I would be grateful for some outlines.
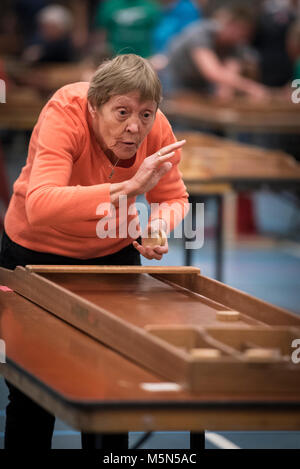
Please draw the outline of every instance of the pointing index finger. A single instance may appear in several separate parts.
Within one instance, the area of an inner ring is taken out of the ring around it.
[[[159,156],[164,156],[168,153],[173,152],[171,151],[176,150],[182,147],[186,142],[186,140],[180,140],[182,141],[178,141],[164,147],[159,150]]]

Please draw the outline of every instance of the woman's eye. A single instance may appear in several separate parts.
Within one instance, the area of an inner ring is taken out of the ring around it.
[[[121,117],[122,117],[126,116],[127,112],[124,108],[123,110],[119,110],[118,112]]]
[[[147,112],[143,114],[143,117],[147,119],[149,119],[151,117],[151,113]]]

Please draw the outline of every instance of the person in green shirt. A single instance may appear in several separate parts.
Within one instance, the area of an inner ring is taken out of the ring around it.
[[[105,30],[106,34],[106,39],[111,55],[127,53],[134,53],[146,58],[150,57],[153,53],[152,46],[153,41],[152,37],[154,28],[160,18],[160,9],[156,1],[150,0],[104,0],[99,6],[96,13],[95,28]]]

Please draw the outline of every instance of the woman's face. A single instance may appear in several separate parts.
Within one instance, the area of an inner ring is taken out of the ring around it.
[[[97,140],[104,151],[108,156],[113,155],[120,159],[129,159],[134,156],[141,143],[150,131],[153,125],[157,108],[156,102],[152,101],[140,101],[140,94],[136,90],[125,95],[117,95],[112,97],[103,105],[98,109],[92,108],[89,103],[89,109],[91,117],[93,130]]]

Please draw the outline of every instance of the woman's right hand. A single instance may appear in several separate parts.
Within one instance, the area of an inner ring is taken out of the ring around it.
[[[186,140],[182,140],[164,147],[150,156],[146,157],[136,173],[128,182],[129,191],[133,196],[143,194],[151,190],[168,171],[172,168],[172,164],[170,160],[174,155],[176,150],[180,148],[185,144]]]

